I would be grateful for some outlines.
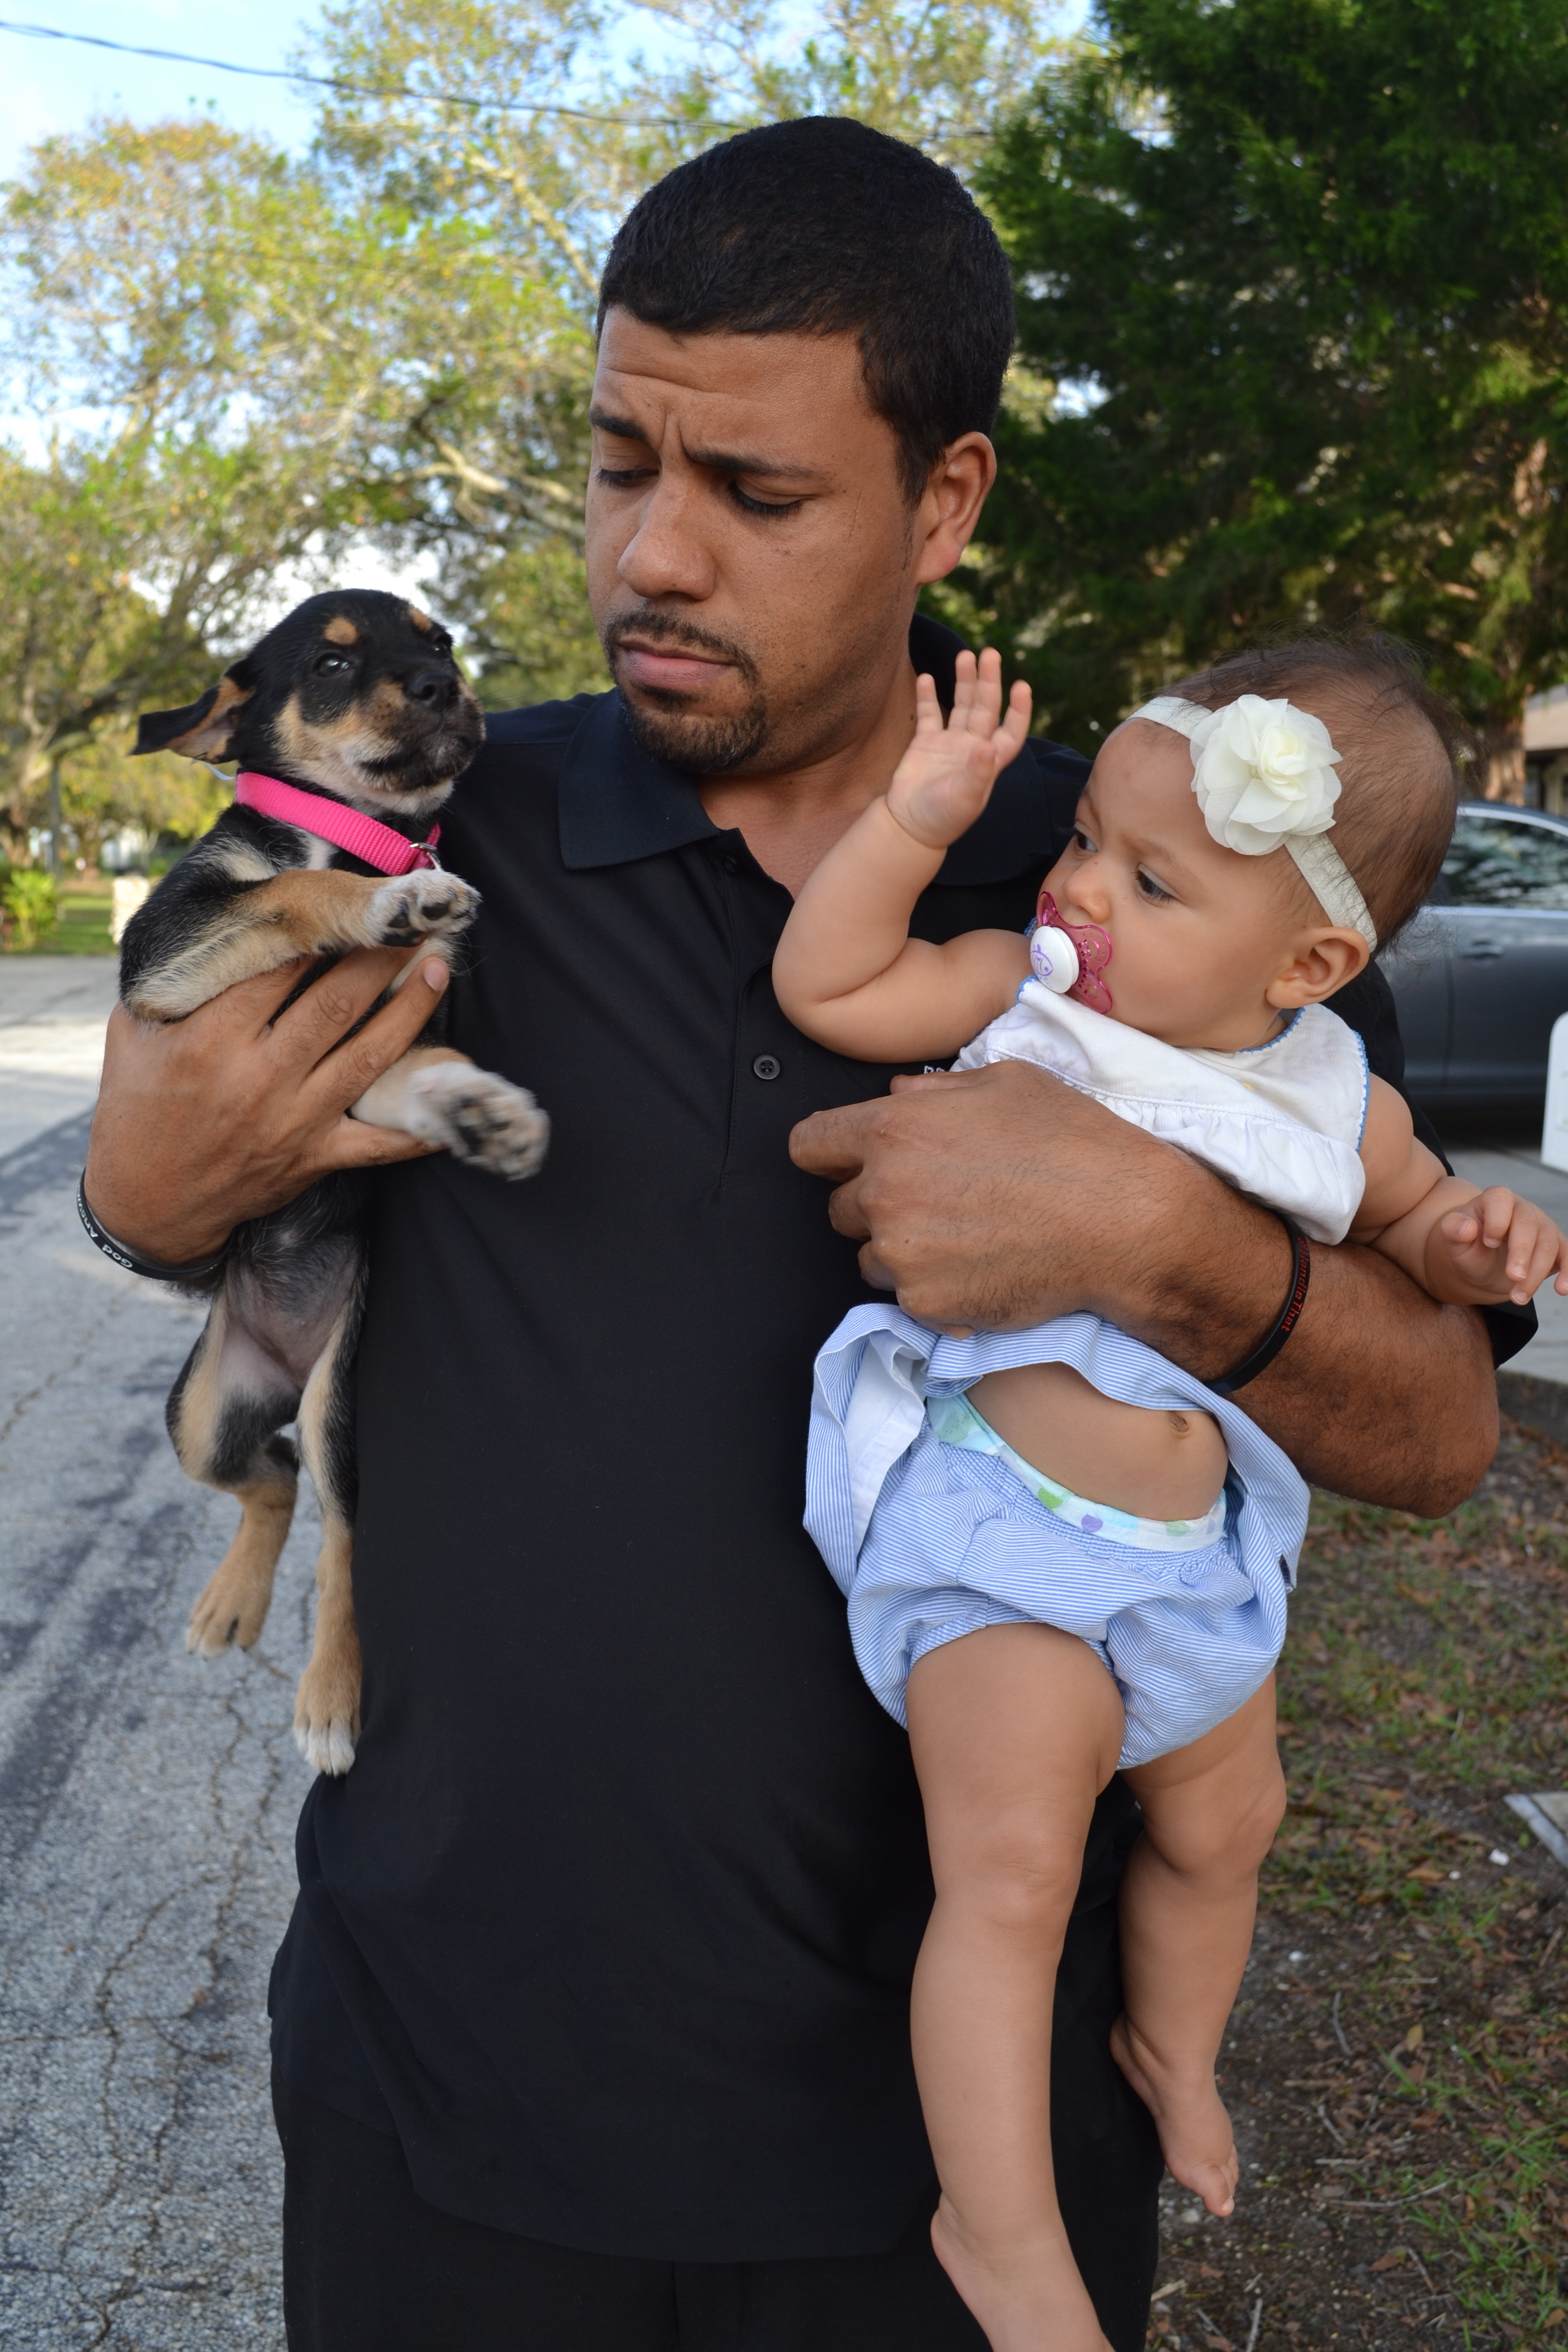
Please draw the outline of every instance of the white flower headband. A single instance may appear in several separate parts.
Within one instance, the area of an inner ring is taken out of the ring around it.
[[[1194,761],[1193,784],[1208,832],[1216,842],[1245,856],[1259,856],[1285,847],[1331,922],[1358,929],[1374,952],[1378,935],[1362,893],[1337,850],[1327,840],[1342,784],[1333,771],[1341,760],[1321,720],[1283,699],[1270,700],[1248,693],[1214,711],[1178,697],[1163,695],[1131,714],[1171,729],[1188,738]]]

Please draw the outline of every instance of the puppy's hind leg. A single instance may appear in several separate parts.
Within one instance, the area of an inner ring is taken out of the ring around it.
[[[333,1775],[346,1773],[353,1765],[360,1727],[361,1653],[353,1595],[353,1526],[357,1484],[349,1380],[363,1308],[363,1273],[308,1381],[298,1418],[301,1452],[317,1489],[322,1517],[322,1545],[317,1566],[318,1604],[312,1655],[298,1686],[294,1727],[297,1746],[314,1770]]]
[[[201,1655],[214,1656],[233,1644],[247,1649],[258,1639],[268,1611],[276,1566],[291,1522],[298,1488],[295,1448],[278,1433],[298,1410],[300,1389],[286,1370],[257,1345],[235,1315],[226,1289],[215,1297],[208,1320],[169,1398],[165,1417],[181,1466],[194,1480],[235,1495],[241,1506],[241,1522],[226,1556],[196,1602],[187,1628],[186,1647]]]

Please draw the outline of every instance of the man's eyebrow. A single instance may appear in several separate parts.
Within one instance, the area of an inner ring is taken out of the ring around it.
[[[646,442],[647,437],[643,430],[635,420],[616,416],[595,404],[589,410],[589,424],[595,428],[617,437],[634,441]]]
[[[823,470],[787,458],[744,451],[730,451],[689,447],[685,453],[692,464],[717,473],[787,479],[807,483],[827,479]],[[648,445],[646,431],[633,420],[614,416],[596,405],[589,410],[590,425],[613,436]]]

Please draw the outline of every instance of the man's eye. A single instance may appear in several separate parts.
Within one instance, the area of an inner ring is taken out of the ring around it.
[[[804,501],[797,499],[777,502],[756,499],[742,490],[738,483],[731,481],[730,488],[731,496],[742,510],[750,514],[771,519],[790,515],[798,510]]]
[[[616,468],[602,466],[597,469],[597,478],[604,486],[620,489],[635,488],[653,478],[651,468]]]
[[[1145,898],[1155,902],[1169,902],[1173,895],[1143,869],[1138,869],[1137,879],[1139,888]]]

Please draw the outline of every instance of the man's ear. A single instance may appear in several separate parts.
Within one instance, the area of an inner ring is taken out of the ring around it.
[[[1361,932],[1347,927],[1310,932],[1300,943],[1296,955],[1264,992],[1267,1002],[1279,1010],[1293,1010],[1331,996],[1355,978],[1370,961],[1370,950]]]
[[[955,567],[972,538],[998,468],[994,447],[986,436],[972,431],[951,445],[933,467],[925,491],[911,518],[917,581],[923,585],[943,578]]]
[[[195,702],[180,709],[141,714],[133,756],[169,750],[195,760],[216,761],[226,758],[241,708],[255,689],[247,662],[239,662]]]

